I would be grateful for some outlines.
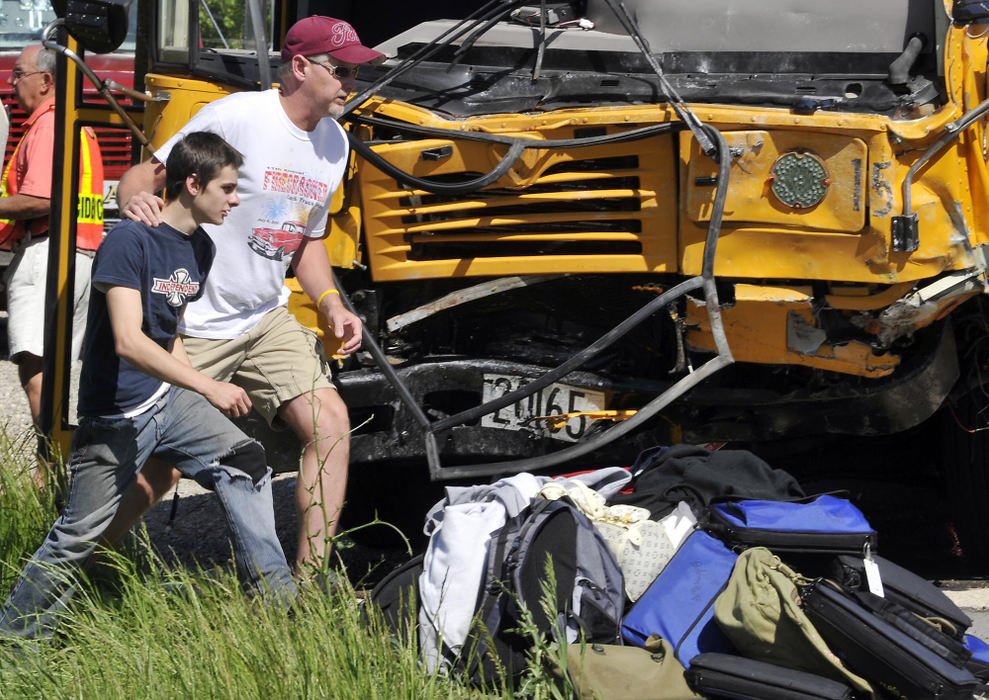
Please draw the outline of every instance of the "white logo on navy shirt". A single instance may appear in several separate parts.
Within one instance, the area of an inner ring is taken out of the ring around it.
[[[179,268],[172,273],[169,279],[153,278],[152,292],[164,295],[168,303],[173,306],[180,306],[184,304],[187,298],[196,294],[199,289],[199,282],[191,280],[189,272],[183,268]]]

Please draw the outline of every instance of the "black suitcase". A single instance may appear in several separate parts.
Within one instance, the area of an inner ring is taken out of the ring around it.
[[[890,624],[899,631],[918,642],[942,658],[959,667],[965,667],[972,654],[971,650],[966,647],[964,643],[945,633],[940,628],[893,601],[863,591],[849,591],[850,597],[884,621]]]
[[[692,689],[702,694],[744,700],[851,700],[853,691],[845,684],[817,675],[739,656],[712,652],[700,654],[693,658],[685,676]]]
[[[964,640],[965,633],[972,624],[972,620],[939,589],[928,581],[905,569],[877,555],[872,557],[878,566],[886,598],[921,616],[940,618],[951,624],[952,630],[945,630],[960,642]],[[854,590],[869,590],[862,558],[848,555],[840,555],[833,561],[831,577],[847,588]]]
[[[847,592],[832,581],[819,579],[802,591],[804,607],[810,619],[829,647],[848,668],[896,697],[911,700],[969,700],[979,683],[971,672],[951,662],[916,638],[916,633],[923,628],[911,628],[913,633],[903,631],[902,626],[882,618],[863,604],[860,600],[872,594]],[[887,606],[895,605],[885,600]]]

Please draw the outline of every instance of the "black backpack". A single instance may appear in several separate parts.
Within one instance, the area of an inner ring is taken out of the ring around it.
[[[535,639],[556,639],[563,644],[584,638],[587,642],[620,644],[620,627],[624,602],[623,582],[620,570],[606,543],[587,517],[568,500],[537,499],[492,535],[485,544],[487,551],[484,574],[474,609],[474,622],[459,654],[440,642],[440,651],[453,673],[478,686],[498,687],[502,680],[518,678],[527,667],[526,656]],[[551,560],[555,589],[551,592],[555,607],[549,616],[544,609],[544,582],[549,581],[547,563]]]
[[[568,499],[554,501],[537,498],[515,518],[511,518],[482,545],[488,546],[484,577],[474,606],[474,622],[467,640],[458,654],[441,643],[441,652],[452,671],[476,685],[496,686],[504,679],[518,678],[527,666],[526,655],[533,645],[533,636],[522,631],[527,616],[535,633],[543,639],[556,638],[563,644],[582,638],[590,643],[620,644],[620,627],[624,605],[623,578],[612,553],[595,527]],[[387,626],[399,633],[404,631],[403,623],[409,619],[408,601],[418,604],[418,578],[423,569],[423,556],[418,556],[396,569],[375,587],[370,600],[383,614]],[[551,559],[555,583],[553,620],[543,610],[543,582],[547,580],[547,562]]]
[[[416,613],[418,609],[418,580],[423,570],[423,555],[419,554],[395,568],[375,585],[370,594],[369,604],[377,608],[386,629],[405,638],[410,630],[408,625],[415,625]]]

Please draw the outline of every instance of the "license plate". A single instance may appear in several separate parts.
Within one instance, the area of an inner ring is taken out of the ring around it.
[[[605,393],[563,384],[552,384],[518,402],[483,416],[481,420],[481,426],[512,430],[526,430],[555,439],[573,442],[579,440],[589,427],[590,421],[587,416],[574,416],[562,427],[552,428],[544,421],[527,422],[534,417],[604,410],[605,402]],[[533,380],[528,378],[509,375],[485,374],[482,396],[484,402],[499,398],[524,386]]]

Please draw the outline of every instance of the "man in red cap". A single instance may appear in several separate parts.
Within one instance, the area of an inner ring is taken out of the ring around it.
[[[232,94],[205,107],[147,161],[131,168],[121,179],[118,192],[122,213],[151,226],[160,223],[161,198],[153,194],[163,188],[166,162],[172,146],[188,132],[209,131],[219,134],[244,155],[238,190],[241,203],[221,226],[205,227],[217,246],[216,260],[200,300],[188,306],[180,331],[193,367],[215,379],[234,382],[246,388],[255,409],[271,423],[289,425],[305,447],[295,494],[299,525],[296,573],[303,576],[324,567],[344,497],[349,459],[349,421],[346,407],[326,376],[317,339],[288,313],[284,279],[289,266],[342,343],[342,353],[352,353],[361,346],[362,322],[342,304],[323,242],[329,201],[343,178],[348,157],[348,143],[342,127],[335,121],[353,87],[358,66],[384,56],[362,45],[350,23],[315,15],[295,23],[284,38],[279,89]],[[145,467],[144,478],[128,494],[107,537],[116,538],[179,477],[169,466]]]

